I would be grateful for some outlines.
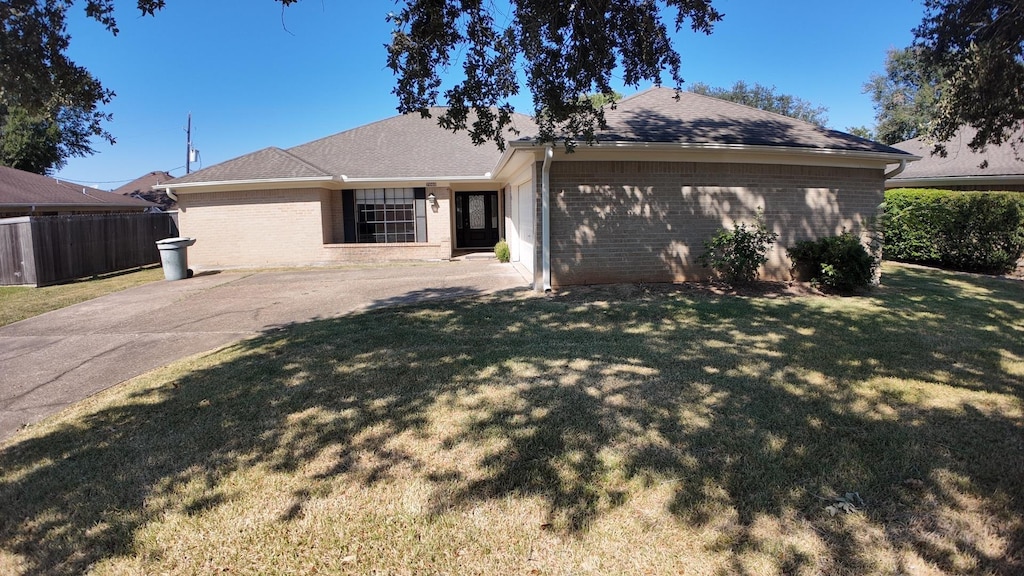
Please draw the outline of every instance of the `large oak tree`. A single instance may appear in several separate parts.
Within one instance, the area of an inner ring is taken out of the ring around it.
[[[429,115],[432,105],[449,106],[437,119],[440,125],[453,130],[466,129],[474,142],[494,141],[501,148],[511,117],[510,99],[521,91],[523,82],[532,94],[542,140],[568,136],[567,143],[590,139],[603,120],[603,108],[591,106],[585,95],[599,93],[613,98],[613,73],[632,86],[645,81],[660,83],[666,71],[675,85],[681,87],[680,56],[672,46],[663,14],[673,15],[676,30],[688,22],[693,30],[709,34],[722,15],[711,6],[711,0],[511,0],[507,18],[497,3],[480,0],[404,0],[398,10],[386,16],[395,26],[384,57],[396,76],[394,94],[399,98],[398,111]],[[67,132],[85,140],[64,150],[76,154],[90,153],[89,135],[113,139],[102,126],[110,117],[99,109],[114,95],[86,70],[72,63],[65,54],[70,38],[65,28],[65,16],[75,0],[6,0],[0,4],[0,79],[0,105],[48,119],[51,127],[72,109],[74,118],[86,120],[87,133]],[[86,0],[85,13],[117,35],[113,0]],[[165,0],[137,0],[136,7],[143,15],[152,15],[165,6]],[[461,68],[461,75],[442,92],[442,75],[451,67]],[[274,0],[287,7],[299,0]]]
[[[937,110],[936,99],[939,92],[939,82],[936,74],[924,66],[917,49],[913,48],[891,49],[886,55],[885,74],[873,74],[864,86],[864,91],[870,95],[874,103],[876,124],[873,134],[878,141],[889,145],[925,135],[932,124]]]
[[[510,18],[496,18],[494,3],[480,0],[407,0],[399,12],[388,15],[395,26],[388,49],[388,65],[398,77],[393,91],[399,100],[398,111],[428,113],[428,108],[440,102],[450,107],[437,119],[448,129],[467,129],[474,142],[493,141],[504,147],[504,129],[510,122],[510,98],[520,92],[520,70],[532,96],[542,142],[564,137],[570,147],[578,140],[590,141],[603,122],[603,107],[595,107],[586,95],[601,94],[613,100],[612,74],[620,74],[626,85],[636,86],[645,80],[660,84],[666,70],[677,87],[682,85],[679,54],[673,49],[667,27],[662,20],[662,9],[672,12],[677,32],[688,20],[693,31],[709,33],[722,16],[707,0],[511,0]],[[442,71],[453,65],[462,66],[461,79],[441,94]]]
[[[501,147],[512,109],[509,100],[525,86],[531,94],[543,139],[589,140],[603,121],[603,112],[580,96],[598,93],[612,96],[612,75],[620,75],[625,84],[635,86],[646,81],[661,83],[665,74],[676,87],[681,87],[680,57],[671,44],[669,24],[678,30],[688,24],[695,32],[710,33],[722,15],[706,0],[509,0],[508,7],[484,0],[402,0],[388,17],[395,27],[386,49],[386,61],[395,74],[399,111],[429,114],[429,107],[439,104],[450,106],[437,120],[448,129],[466,129],[475,142],[495,141]],[[972,145],[977,147],[1006,140],[1024,117],[1024,3],[1019,0],[926,0],[923,22],[915,31],[917,48],[925,65],[942,74],[943,88],[938,99],[936,120],[930,127],[931,135],[941,140],[950,137],[964,123],[979,128]],[[69,60],[65,53],[70,39],[65,27],[65,15],[76,0],[4,0],[0,5],[0,103],[8,110],[22,110],[29,117],[59,122],[62,115],[84,121],[90,135],[113,139],[102,126],[110,117],[100,109],[114,95],[93,76]],[[87,14],[115,34],[114,0],[79,0]],[[165,0],[134,0],[141,14],[153,15],[165,5]],[[448,87],[443,87],[443,75],[453,67],[462,69]],[[67,148],[73,153],[89,153],[87,146]],[[299,0],[274,0],[287,7]]]
[[[1024,3],[1020,0],[924,0],[925,14],[921,25],[914,30],[916,50],[927,71],[938,76],[940,83],[933,119],[927,130],[927,135],[939,142],[951,139],[963,125],[968,125],[978,129],[970,144],[971,149],[978,150],[989,144],[999,144],[1011,139],[1024,120]]]

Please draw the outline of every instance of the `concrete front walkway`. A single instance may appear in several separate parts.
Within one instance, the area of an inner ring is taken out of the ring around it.
[[[322,269],[256,272],[236,271],[197,276],[186,280],[154,283],[119,292],[0,328],[0,442],[11,437],[23,426],[41,420],[90,395],[178,359],[228,344],[288,324],[338,316],[355,311],[401,303],[463,297],[509,289],[526,289],[528,283],[513,266],[500,264],[492,259],[469,259],[459,261],[386,266],[360,269]]]

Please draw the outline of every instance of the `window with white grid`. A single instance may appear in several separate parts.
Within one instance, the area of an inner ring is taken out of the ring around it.
[[[357,243],[385,243],[426,242],[426,207],[424,198],[419,198],[415,188],[389,188],[387,189],[368,189],[355,191],[355,200],[357,235]]]

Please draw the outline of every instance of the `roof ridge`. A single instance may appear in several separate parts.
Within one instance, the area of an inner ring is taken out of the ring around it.
[[[342,134],[388,122],[414,113],[414,111],[402,114],[397,114],[373,121],[368,123],[355,126],[306,142],[293,146],[284,151],[289,151],[308,146],[312,144],[336,137]],[[449,107],[433,106],[429,109],[440,108],[447,108]]]
[[[615,102],[616,106],[650,92],[654,91],[654,90],[663,88],[665,87],[657,85],[653,85],[649,87],[624,97],[621,99]]]
[[[262,152],[277,150],[284,152],[279,147],[273,146],[269,146],[258,150],[240,155],[205,167],[185,175],[177,178],[183,178],[195,175],[230,162],[236,161],[248,157],[253,156]]]
[[[328,176],[334,176],[329,171],[297,155],[288,150],[283,149],[276,147],[271,147],[275,150],[285,155],[289,158],[298,162],[309,168],[311,168]]]
[[[298,158],[303,158],[292,152],[298,148],[313,147],[314,144],[357,130],[361,130],[416,114],[416,111],[392,115],[386,118],[381,119],[349,128],[306,142],[287,148],[284,151],[294,155]],[[435,111],[442,111],[452,108],[449,106],[432,106],[427,109],[432,111],[432,115],[427,118],[420,117],[420,119],[432,119],[436,118]],[[531,115],[513,110],[512,114],[514,123],[515,116],[522,116],[532,121],[533,117]],[[499,106],[491,106],[490,108],[497,110]],[[317,165],[311,165],[314,167],[320,169]]]

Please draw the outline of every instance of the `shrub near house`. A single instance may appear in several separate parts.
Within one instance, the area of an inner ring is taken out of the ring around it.
[[[799,276],[804,276],[813,283],[841,292],[849,292],[868,287],[873,279],[879,263],[866,249],[858,237],[847,231],[839,235],[826,237],[816,240],[801,241],[787,251]]]
[[[884,207],[885,238],[883,252],[887,259],[941,266],[953,269],[991,273],[1005,273],[1013,269],[1024,254],[1024,193],[1010,192],[965,192],[925,189],[894,189],[886,192]]]

